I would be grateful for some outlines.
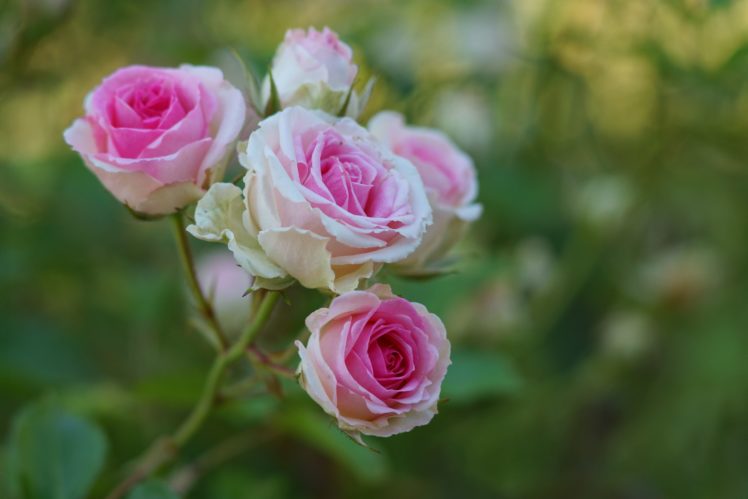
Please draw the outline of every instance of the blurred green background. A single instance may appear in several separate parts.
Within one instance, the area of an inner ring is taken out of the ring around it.
[[[284,397],[264,396],[224,404],[162,479],[178,483],[173,473],[198,460],[206,470],[188,477],[190,498],[615,498],[748,498],[748,5],[748,1],[668,0],[258,1],[0,0],[0,432],[3,436],[0,497],[10,496],[20,447],[37,446],[36,456],[59,452],[59,433],[41,434],[29,430],[46,406],[64,407],[73,433],[85,456],[103,463],[89,495],[101,498],[120,476],[119,467],[139,454],[155,437],[174,429],[197,397],[212,353],[186,320],[190,310],[167,221],[137,222],[107,194],[62,140],[62,132],[81,111],[84,95],[117,66],[136,63],[172,66],[185,62],[218,65],[231,74],[231,48],[261,74],[287,28],[328,25],[353,46],[364,73],[379,76],[366,117],[383,108],[401,109],[413,123],[442,128],[475,158],[485,213],[458,252],[464,256],[459,273],[421,283],[384,275],[402,295],[425,304],[445,320],[455,351],[439,414],[429,426],[386,440],[368,439],[378,454],[353,445],[293,383],[283,386]],[[271,350],[282,348],[322,298],[296,290],[261,341]],[[198,253],[219,249],[193,241]]]

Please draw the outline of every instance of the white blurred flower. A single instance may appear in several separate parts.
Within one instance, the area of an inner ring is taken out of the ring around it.
[[[588,180],[575,194],[572,207],[580,219],[598,228],[603,229],[615,227],[622,219],[631,207],[633,200],[633,194],[631,186],[625,178],[615,175],[601,175]]]
[[[710,291],[717,287],[722,277],[722,270],[717,257],[713,250],[703,247],[685,247],[673,248],[656,255],[649,261],[643,264],[637,273],[632,286],[635,294],[642,300],[677,308],[689,307],[708,295]]]
[[[527,305],[515,283],[505,276],[496,276],[481,289],[452,309],[447,321],[448,329],[453,338],[473,332],[485,337],[498,338],[510,334],[525,322],[527,316]]]
[[[470,65],[473,72],[490,73],[499,73],[509,61],[509,57],[514,48],[514,34],[511,26],[507,21],[507,16],[499,7],[486,5],[479,8],[464,10],[454,18],[457,35],[454,39],[457,55],[461,61]]]
[[[603,324],[601,339],[601,346],[604,352],[615,357],[628,360],[639,358],[650,350],[653,344],[653,329],[650,319],[642,313],[634,311],[619,311],[612,314]]]
[[[555,263],[555,259],[552,251],[547,241],[539,238],[529,238],[520,242],[516,250],[516,266],[519,284],[522,288],[532,292],[536,292],[543,289],[547,286],[551,279]]]
[[[251,295],[243,296],[252,284],[252,277],[239,266],[229,251],[215,251],[202,256],[197,263],[197,273],[201,288],[206,297],[212,302],[219,321],[226,330],[234,332],[238,331],[246,324],[250,317],[250,311]]]
[[[479,152],[483,152],[491,147],[493,138],[495,136],[496,126],[490,103],[486,95],[477,89],[461,88],[451,88],[440,93],[436,99],[434,107],[436,125],[468,150]]]

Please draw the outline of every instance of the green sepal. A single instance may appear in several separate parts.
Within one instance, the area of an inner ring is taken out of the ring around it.
[[[270,94],[264,110],[263,116],[267,117],[278,112],[281,108],[277,87],[273,77],[272,72],[268,72],[268,76],[270,88]]]
[[[167,216],[169,216],[172,214],[162,214],[156,215],[139,212],[135,210],[125,203],[123,205],[132,216],[138,220],[143,221],[154,221],[159,220]],[[178,213],[178,210],[174,211]]]

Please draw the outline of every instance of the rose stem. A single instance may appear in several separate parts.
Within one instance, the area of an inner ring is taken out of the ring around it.
[[[157,470],[163,465],[175,457],[178,452],[192,437],[202,425],[213,407],[218,395],[218,391],[227,368],[241,358],[256,336],[263,328],[280,296],[279,292],[271,291],[265,295],[252,322],[244,331],[236,342],[227,350],[218,354],[211,367],[200,399],[188,417],[172,436],[157,439],[145,453],[132,473],[127,477],[108,495],[106,499],[120,499],[136,484]]]
[[[203,293],[196,275],[195,267],[190,247],[188,242],[181,212],[178,212],[171,216],[173,224],[174,233],[180,259],[192,293],[200,312],[209,324],[216,338],[217,344],[220,351],[225,351],[228,347],[228,342],[222,330],[212,306]]]

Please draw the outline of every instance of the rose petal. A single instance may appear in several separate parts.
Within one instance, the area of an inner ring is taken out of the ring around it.
[[[324,288],[335,289],[335,277],[330,264],[330,255],[326,248],[328,240],[309,231],[288,227],[290,228],[265,230],[260,231],[258,235],[258,241],[267,255],[272,255],[273,261],[292,275],[304,286],[310,288]]]
[[[245,210],[240,189],[232,184],[224,183],[217,183],[213,185],[198,203],[195,212],[195,223],[187,227],[187,231],[197,238],[208,241],[226,241],[237,262],[243,268],[252,275],[271,280],[284,278],[286,273],[267,256],[257,240],[256,234],[249,224],[245,223]]]

